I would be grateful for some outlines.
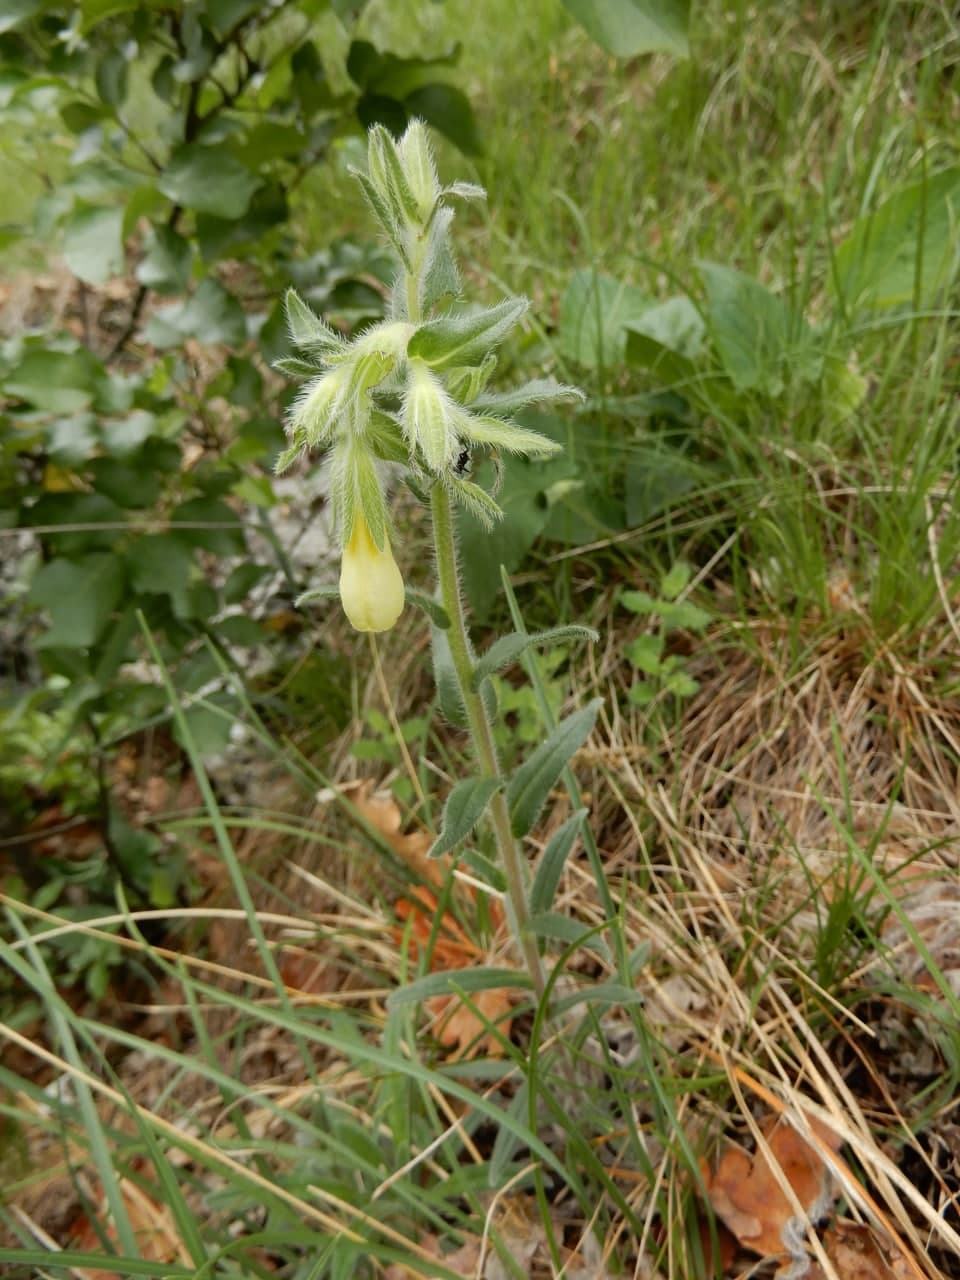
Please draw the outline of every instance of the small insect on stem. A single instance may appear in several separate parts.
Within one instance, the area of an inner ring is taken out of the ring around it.
[[[463,476],[469,473],[471,460],[471,452],[469,448],[463,448],[459,454],[454,465],[454,471],[457,476]]]

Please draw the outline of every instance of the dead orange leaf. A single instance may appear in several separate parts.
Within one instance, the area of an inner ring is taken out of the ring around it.
[[[744,1247],[762,1256],[795,1255],[802,1242],[805,1223],[798,1218],[765,1153],[759,1149],[752,1157],[738,1147],[727,1144],[714,1173],[704,1168],[705,1181],[713,1210]],[[779,1167],[810,1220],[815,1221],[829,1209],[834,1197],[830,1176],[820,1157],[798,1131],[782,1118],[769,1118],[761,1127],[768,1144],[771,1158]],[[810,1122],[817,1135],[835,1149],[839,1146],[835,1135],[815,1121]]]
[[[874,1231],[868,1226],[842,1222],[826,1232],[823,1240],[825,1251],[841,1280],[907,1280],[916,1273],[907,1260],[898,1250],[882,1245]],[[825,1274],[819,1264],[814,1264],[808,1274],[808,1280],[825,1280]]]
[[[484,1050],[490,1058],[503,1056],[503,1047],[494,1031],[486,1031],[486,1021],[498,1028],[502,1035],[509,1036],[512,1022],[511,1013],[512,999],[510,991],[504,988],[494,988],[474,993],[471,997],[472,1008],[455,995],[430,996],[424,1003],[426,1008],[439,1019],[434,1033],[443,1046],[452,1050],[451,1059],[470,1058]]]

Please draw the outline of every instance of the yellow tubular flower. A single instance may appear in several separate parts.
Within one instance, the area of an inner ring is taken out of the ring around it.
[[[359,631],[381,632],[392,629],[404,608],[404,584],[386,536],[382,551],[376,547],[362,513],[358,510],[355,515],[353,529],[343,553],[339,589],[344,610],[352,626]]]

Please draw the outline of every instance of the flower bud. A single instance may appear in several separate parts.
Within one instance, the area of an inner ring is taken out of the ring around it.
[[[432,213],[435,204],[440,195],[440,187],[425,128],[421,121],[415,119],[408,126],[398,146],[408,184],[417,203],[420,220],[425,223]]]
[[[344,610],[352,626],[359,631],[382,632],[393,628],[403,609],[405,597],[403,580],[393,556],[388,538],[385,533],[383,549],[377,548],[362,512],[357,509],[350,537],[343,551],[339,588]]]
[[[309,448],[325,444],[333,432],[338,417],[343,409],[348,386],[348,374],[340,367],[327,372],[307,385],[292,407],[288,424],[288,433],[296,440],[301,438]]]
[[[462,412],[424,362],[413,358],[410,363],[402,413],[402,427],[411,447],[419,449],[427,466],[437,475],[446,469],[459,447],[457,428]]]

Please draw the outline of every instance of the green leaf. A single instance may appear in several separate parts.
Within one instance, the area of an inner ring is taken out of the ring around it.
[[[662,658],[664,643],[664,636],[660,631],[655,634],[644,634],[637,637],[625,647],[625,655],[636,669],[649,676],[659,675],[662,667]]]
[[[491,529],[470,514],[460,513],[458,528],[464,582],[473,608],[483,616],[501,590],[500,567],[502,563],[510,572],[520,564],[550,517],[550,508],[544,493],[552,485],[575,476],[577,468],[569,456],[563,455],[545,461],[531,462],[525,459],[510,459],[496,501],[505,517]],[[475,480],[493,471],[489,463],[477,470]],[[550,425],[546,419],[531,417],[531,423],[546,427]]]
[[[570,759],[589,737],[603,701],[600,697],[559,723],[549,736],[518,769],[508,784],[507,795],[513,833],[519,837],[526,835],[534,825],[550,793]]]
[[[562,0],[565,6],[589,33],[592,39],[617,57],[626,58],[653,52],[665,52],[684,59],[689,55],[688,37],[690,0]]]
[[[441,710],[448,723],[457,728],[466,726],[466,715],[458,679],[451,654],[447,629],[431,626],[431,645],[434,681]]]
[[[288,288],[284,298],[284,303],[290,339],[296,347],[319,353],[344,350],[347,345],[342,337],[313,312],[311,308],[302,300],[293,288]]]
[[[103,368],[92,354],[84,350],[62,352],[31,347],[2,383],[3,389],[7,395],[20,398],[40,409],[58,413],[71,413],[86,407],[91,403],[103,374]]]
[[[435,369],[450,368],[478,361],[516,325],[530,305],[526,298],[519,297],[506,300],[491,308],[445,316],[421,325],[409,340],[407,351],[408,357],[421,359]]]
[[[246,340],[246,318],[242,307],[236,298],[214,279],[206,278],[189,299],[156,309],[144,329],[145,339],[157,346],[163,348],[179,345],[185,337],[193,337],[208,345],[223,344],[236,347]]]
[[[0,10],[0,35],[10,31],[44,9],[48,0],[5,0]]]
[[[450,619],[440,603],[431,596],[406,586],[405,591],[405,598],[406,602],[418,608],[427,615],[435,626],[442,629],[448,629],[451,624]]]
[[[240,519],[232,509],[219,499],[208,497],[199,497],[185,502],[175,508],[170,517],[171,529],[175,536],[189,546],[199,546],[220,555],[242,554],[246,552],[246,544]]]
[[[58,558],[41,567],[34,576],[28,595],[30,602],[47,610],[50,616],[50,625],[39,647],[84,648],[93,644],[105,629],[122,593],[124,578],[122,561],[115,555],[107,552],[91,554],[75,560]]]
[[[323,370],[322,366],[294,357],[284,357],[273,361],[272,366],[275,370],[289,377],[305,377],[316,378]]]
[[[837,248],[834,260],[834,287],[849,307],[884,308],[910,304],[929,305],[954,279],[958,263],[958,224],[960,220],[960,168],[954,167],[896,192],[874,212],[858,219],[848,237]]]
[[[181,618],[188,618],[191,614],[189,595],[193,564],[193,549],[182,539],[171,533],[144,536],[131,545],[127,556],[128,568],[132,585],[140,595],[166,595],[171,601],[174,613]]]
[[[64,257],[71,270],[79,279],[92,284],[101,284],[111,277],[122,273],[125,265],[122,232],[124,212],[121,207],[111,208],[78,204],[64,223]]]
[[[583,987],[580,991],[558,998],[553,1008],[557,1014],[581,1003],[627,1005],[643,1003],[645,997],[638,991],[613,980]]]
[[[681,560],[675,562],[667,573],[661,578],[660,589],[662,596],[667,600],[675,600],[689,584],[692,572],[691,567],[687,562]]]
[[[581,946],[609,959],[609,948],[603,940],[597,937],[595,928],[585,925],[580,921],[553,911],[542,911],[531,915],[531,929],[539,939],[557,941],[566,946]]]
[[[788,378],[787,357],[795,353],[802,344],[802,334],[809,333],[802,318],[795,318],[782,300],[753,278],[731,267],[717,263],[701,262],[699,266],[706,287],[708,312],[712,335],[722,364],[737,390],[759,390],[775,397],[782,394]]]
[[[204,146],[192,143],[179,148],[158,181],[158,187],[167,197],[183,207],[232,220],[240,219],[247,211],[252,195],[262,184],[262,180],[221,147]]]
[[[551,378],[530,381],[512,390],[497,392],[482,392],[469,403],[472,411],[506,415],[511,414],[535,404],[550,402],[582,400],[585,396],[579,388],[562,384]]]
[[[322,584],[303,593],[294,600],[294,608],[300,608],[306,605],[328,600],[335,598],[339,599],[340,593],[339,585],[335,583]]]
[[[703,318],[691,299],[685,296],[676,296],[649,308],[640,315],[629,321],[629,329],[644,334],[681,356],[696,358],[702,351],[706,330]]]
[[[440,833],[428,852],[430,858],[438,857],[454,848],[469,836],[484,813],[491,799],[504,786],[499,778],[467,778],[454,786],[445,803]]]
[[[144,247],[144,253],[136,269],[136,279],[148,288],[163,294],[179,294],[185,291],[191,279],[192,263],[192,250],[188,241],[170,228],[163,225],[150,228]]]
[[[637,287],[589,269],[574,272],[561,303],[557,346],[563,356],[589,369],[612,369],[623,361],[627,326],[649,311],[651,304],[649,296]]]
[[[407,95],[403,101],[408,114],[412,118],[419,117],[445,136],[465,155],[478,156],[483,152],[482,144],[472,106],[462,91],[450,84],[438,82],[426,85]]]
[[[115,108],[122,104],[127,94],[127,85],[128,63],[121,49],[112,48],[98,57],[95,74],[95,81],[98,94],[103,102]]]
[[[633,444],[628,457],[624,475],[626,520],[628,527],[636,527],[645,523],[677,502],[697,486],[707,476],[704,464],[675,448],[654,439]]]
[[[529,908],[532,915],[550,911],[565,863],[573,848],[588,812],[587,808],[580,808],[552,836],[540,859],[530,893]]]
[[[533,986],[529,975],[514,969],[481,966],[431,974],[392,991],[386,1000],[388,1009],[425,1000],[432,997],[464,992],[469,993],[494,989],[529,989]]]
[[[498,638],[478,660],[475,664],[471,683],[474,691],[478,690],[483,680],[515,662],[531,647],[546,647],[568,641],[581,640],[598,641],[599,635],[593,628],[577,625],[563,625],[536,633],[514,632]]]

